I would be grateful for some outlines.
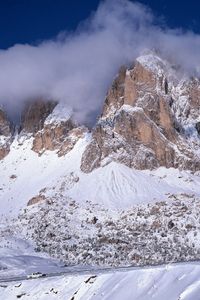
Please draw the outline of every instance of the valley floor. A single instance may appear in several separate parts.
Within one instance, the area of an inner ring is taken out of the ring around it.
[[[27,299],[36,300],[49,300],[53,299],[68,300],[117,300],[166,300],[200,300],[200,263],[182,263],[156,267],[143,268],[109,272],[107,273],[97,273],[63,276],[57,277],[27,280],[22,282],[6,283],[0,284],[0,300]]]

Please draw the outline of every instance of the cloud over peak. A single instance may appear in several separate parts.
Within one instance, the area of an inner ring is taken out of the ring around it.
[[[16,45],[6,50],[0,50],[0,101],[11,114],[19,113],[25,101],[36,98],[53,99],[63,102],[72,107],[75,113],[75,118],[82,123],[92,122],[100,111],[108,88],[121,65],[130,63],[145,49],[157,48],[163,56],[171,58],[187,72],[191,73],[195,71],[200,61],[200,36],[190,32],[183,32],[179,30],[172,30],[166,27],[155,25],[155,17],[149,8],[137,3],[133,3],[127,0],[108,0],[102,2],[96,12],[91,15],[88,20],[81,23],[75,32],[58,34],[57,39],[45,41],[37,45]]]

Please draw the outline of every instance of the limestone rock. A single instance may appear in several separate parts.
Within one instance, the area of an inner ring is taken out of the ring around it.
[[[43,129],[44,124],[45,120],[53,110],[57,103],[58,102],[52,101],[45,101],[42,99],[38,99],[36,100],[26,104],[26,106],[22,114],[21,121],[21,129],[26,132],[29,133],[35,133]]]
[[[115,80],[114,80],[112,85],[108,92],[107,97],[106,97],[103,109],[102,117],[108,115],[109,113],[116,112],[116,110],[120,108],[124,103],[124,92],[126,73],[126,69],[125,67],[121,67],[119,71],[119,73]]]
[[[8,118],[3,110],[0,109],[0,136],[2,135],[8,137],[6,136],[10,136],[11,132],[11,124],[8,119]]]
[[[193,142],[186,137],[184,126],[185,123],[180,121],[190,115],[183,115],[180,120],[181,110],[180,97],[187,97],[187,105],[199,115],[200,91],[200,84],[198,80],[192,81],[188,81],[184,88],[180,89],[181,82],[179,83],[171,66],[156,55],[149,54],[138,58],[131,69],[122,68],[107,94],[102,115],[93,131],[91,143],[87,147],[83,155],[82,160],[81,169],[85,172],[89,172],[98,167],[113,160],[123,163],[130,167],[141,169],[152,169],[160,166],[190,169],[195,171],[200,169],[200,158],[194,148],[190,146]],[[194,130],[197,132],[199,128],[197,120],[193,112]],[[200,142],[197,141],[196,147],[200,147]],[[179,106],[179,116],[177,112]]]
[[[43,128],[35,133],[34,137],[32,150],[36,152],[41,155],[44,151],[48,150],[52,151],[56,150],[57,154],[60,156],[64,155],[71,150],[72,150],[77,141],[85,134],[86,128],[82,126],[83,127],[79,127],[72,119],[71,114],[66,110],[63,114],[63,109],[64,109],[63,105],[58,104],[53,111],[48,117],[43,124]]]
[[[41,194],[38,195],[32,198],[28,201],[27,206],[31,206],[32,205],[37,204],[45,200],[46,199],[45,195]]]
[[[0,111],[0,160],[2,159],[8,154],[10,150],[10,146],[12,138],[12,128],[11,124],[8,119],[8,118],[5,113],[1,108]]]

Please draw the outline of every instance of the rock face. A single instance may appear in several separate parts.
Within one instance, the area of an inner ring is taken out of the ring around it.
[[[40,154],[47,150],[53,151],[56,150],[57,154],[60,156],[64,155],[68,152],[73,149],[74,146],[79,139],[79,138],[83,137],[86,128],[82,127],[78,127],[78,125],[73,121],[71,116],[71,112],[62,105],[58,104],[50,115],[46,119],[41,130],[37,131],[34,137],[33,146],[32,150]]]
[[[22,114],[19,134],[19,138],[23,135],[23,140],[32,137],[33,139],[33,143],[32,150],[41,155],[46,151],[56,151],[59,156],[61,156],[72,150],[77,141],[82,137],[87,130],[84,126],[78,126],[75,121],[72,120],[72,112],[65,105],[59,104],[55,101],[46,101],[39,99],[27,104]],[[11,141],[15,138],[11,130],[11,126],[4,112],[0,110],[0,159],[2,159],[9,153]]]
[[[200,170],[200,82],[199,78],[187,78],[184,74],[180,74],[180,70],[153,53],[149,53],[138,57],[131,68],[122,67],[107,94],[101,116],[92,132],[92,137],[82,157],[81,168],[83,172],[88,172],[111,161],[116,161],[137,169],[153,169],[161,166],[188,169],[195,171]],[[54,151],[59,155],[64,155],[71,150],[79,139],[84,136],[87,129],[78,125],[73,119],[72,112],[60,103],[38,99],[26,105],[22,114],[20,135],[34,138],[32,149],[40,155],[47,150]],[[0,110],[0,160],[9,153],[10,144],[13,138],[10,124],[4,112]]]
[[[10,147],[12,135],[12,128],[11,124],[8,119],[5,113],[1,108],[0,110],[0,160],[4,158],[9,152],[10,151]]]
[[[79,138],[83,136],[85,129],[84,127],[79,127],[72,119],[72,112],[63,105],[59,104],[54,101],[44,101],[39,100],[27,105],[22,115],[22,121],[21,128],[23,133],[28,133],[33,135],[33,145],[32,150],[36,152],[41,156],[46,150],[52,151],[56,151],[59,156],[64,155],[72,149]]]
[[[79,138],[83,137],[84,131],[85,133],[85,129],[86,128],[82,127],[75,128],[73,123],[70,119],[69,121],[63,122],[58,125],[45,125],[43,129],[43,130],[37,132],[34,138],[32,150],[38,153],[39,154],[41,154],[47,150],[53,151],[56,150],[58,155],[60,156],[64,155],[73,149],[74,145],[75,145]]]
[[[27,206],[30,206],[41,202],[45,200],[45,196],[41,194],[38,195],[32,198],[28,201]]]
[[[43,129],[45,120],[53,110],[57,103],[54,101],[46,101],[39,99],[37,99],[37,100],[27,104],[22,114],[21,121],[21,129],[28,133],[35,133],[42,129]]]
[[[199,125],[200,84],[197,79],[187,80],[186,79],[178,80],[178,76],[171,65],[154,54],[147,54],[138,58],[135,63],[133,68],[129,69],[121,68],[118,76],[114,81],[111,88],[108,92],[105,102],[102,115],[93,131],[91,143],[87,147],[83,155],[81,169],[85,172],[89,172],[103,164],[107,163],[111,160],[115,160],[128,166],[140,169],[152,169],[161,166],[190,169],[195,171],[200,169],[200,158],[197,153],[197,149],[200,145],[199,138],[193,139],[191,133],[198,135],[200,126]]]
[[[0,109],[0,135],[6,136],[10,136],[11,132],[11,125],[4,111]]]

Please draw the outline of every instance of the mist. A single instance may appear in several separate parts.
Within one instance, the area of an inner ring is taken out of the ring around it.
[[[6,50],[0,50],[0,105],[4,106],[10,115],[15,116],[21,111],[25,102],[37,98],[50,99],[62,102],[73,109],[76,120],[82,124],[93,122],[101,111],[106,93],[121,65],[130,65],[136,57],[146,49],[157,49],[164,57],[169,58],[181,66],[188,75],[198,74],[200,63],[200,36],[191,32],[185,32],[180,29],[172,30],[155,18],[153,12],[147,7],[138,3],[133,3],[127,0],[108,0],[102,1],[96,12],[79,25],[76,31],[69,33],[61,32],[54,40],[48,40],[36,45],[18,44]]]

